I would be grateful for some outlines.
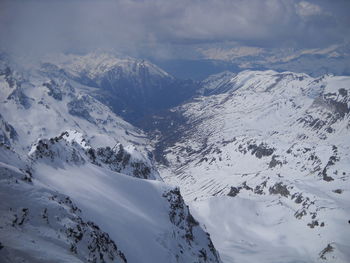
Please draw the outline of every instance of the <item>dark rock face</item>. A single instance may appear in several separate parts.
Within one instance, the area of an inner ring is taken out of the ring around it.
[[[330,182],[334,180],[334,178],[330,176],[327,175],[327,170],[325,167],[322,172],[322,176],[324,181]]]
[[[8,95],[7,100],[11,100],[13,101],[20,106],[21,106],[26,109],[30,108],[31,104],[31,99],[27,96],[23,90],[22,85],[23,80],[21,75],[16,72],[15,72],[6,64],[8,63],[5,58],[5,61],[1,61],[1,55],[0,58],[0,76],[4,76],[5,80],[10,88],[14,90]],[[5,63],[6,66],[5,66],[1,63]]]
[[[6,67],[0,68],[0,76],[3,75],[10,88],[14,88],[22,86],[21,85],[22,81],[21,77],[16,75],[16,73],[8,66],[4,66]],[[1,61],[1,56],[0,58],[0,63]]]
[[[328,175],[330,168],[336,164],[340,159],[338,156],[338,149],[334,144],[332,148],[333,152],[333,155],[330,156],[328,161],[326,165],[323,169],[321,173],[319,174],[322,176],[323,180],[329,182],[334,180],[334,178]],[[335,172],[337,172],[336,170]]]
[[[256,156],[256,157],[260,159],[263,157],[269,156],[272,155],[275,150],[274,148],[267,147],[269,146],[263,143],[258,144],[260,145],[252,144],[248,145],[248,150],[251,151],[251,154]]]
[[[42,63],[40,69],[40,71],[41,73],[49,78],[63,78],[68,77],[66,73],[65,73],[63,69],[61,69],[57,66],[51,63]]]
[[[300,219],[305,216],[307,215],[307,213],[305,209],[301,209],[301,210],[296,211],[294,215],[296,217],[294,218]]]
[[[327,260],[327,254],[328,254],[334,251],[334,247],[330,244],[328,244],[319,254],[320,258],[324,260]]]
[[[68,134],[65,132],[60,135],[60,136],[49,139],[42,139],[37,142],[35,150],[31,156],[34,160],[41,159],[46,159],[52,162],[56,160],[60,160],[64,162],[80,165],[85,163],[85,159],[78,150],[73,147],[69,147],[69,143],[62,138]]]
[[[176,232],[181,238],[185,240],[191,249],[195,250],[197,237],[199,228],[199,224],[193,217],[190,212],[188,207],[185,203],[180,193],[179,188],[175,188],[171,190],[164,193],[162,197],[166,198],[170,205],[170,209],[169,216],[170,220],[177,228]],[[212,242],[208,233],[201,233],[206,236],[208,246],[200,248],[199,247],[196,255],[198,258],[198,262],[202,263],[207,262],[221,262],[220,258]],[[194,229],[198,227],[198,229]],[[180,249],[181,255],[182,253]]]
[[[263,181],[261,184],[256,186],[254,190],[255,195],[256,194],[263,195],[264,193],[264,191],[265,187],[266,189],[267,181]]]
[[[346,89],[340,88],[338,92],[330,93],[326,93],[320,96],[313,101],[313,106],[310,110],[306,112],[306,116],[298,119],[298,121],[304,125],[307,126],[321,134],[324,129],[327,133],[331,133],[335,130],[332,127],[332,125],[339,121],[343,119],[350,113],[350,109],[348,105],[350,101],[350,97]],[[322,118],[319,117],[322,116]]]
[[[185,230],[186,234],[185,232],[184,238],[185,237],[187,242],[189,243],[194,240],[193,239],[193,228],[194,226],[198,226],[199,224],[188,211],[188,207],[185,203],[180,193],[180,192],[179,188],[176,188],[172,190],[163,194],[163,198],[164,197],[169,201],[170,205],[170,214],[169,212],[170,221],[175,225]]]
[[[298,204],[302,203],[304,199],[302,195],[303,194],[293,194],[291,198],[294,199],[295,198],[294,202]]]
[[[287,187],[287,185],[285,185],[281,182],[280,182],[278,183],[277,183],[273,186],[269,188],[270,195],[271,194],[276,194],[274,195],[278,194],[282,196],[287,197],[291,194],[290,193]]]
[[[311,228],[316,228],[314,227],[319,226],[319,222],[316,220],[311,221],[313,222],[306,224]]]
[[[342,194],[343,190],[341,189],[336,189],[334,190],[333,191],[333,192],[338,194]]]
[[[67,104],[68,110],[68,111],[71,115],[79,117],[88,121],[94,123],[94,121],[90,114],[89,110],[90,109],[86,106],[90,104],[88,96],[83,96],[80,98],[76,98],[71,101]]]
[[[282,166],[282,162],[277,159],[279,156],[277,155],[273,155],[269,164],[269,168],[273,168],[277,166],[277,165]]]
[[[22,208],[22,209],[14,214],[14,219],[12,221],[12,227],[18,226],[22,226],[27,220],[28,222],[28,215],[29,209],[27,208]]]
[[[131,159],[131,155],[124,149],[122,145],[119,145],[117,151],[109,147],[99,148],[97,150],[90,148],[87,152],[89,159],[95,164],[100,166],[105,163],[112,171],[119,172],[123,172],[130,175],[138,178],[147,179],[154,179],[151,174],[153,168],[147,164],[141,161],[133,160]],[[130,172],[122,171],[128,167],[132,168],[128,171]]]
[[[331,109],[334,114],[336,119],[340,119],[346,117],[344,116],[350,112],[347,102],[349,99],[348,95],[347,90],[343,89],[338,89],[338,94],[330,93],[324,94],[323,97],[324,101],[330,106],[329,108]]]
[[[226,195],[233,197],[237,196],[239,193],[241,188],[240,187],[236,188],[238,187],[231,187],[230,192]]]
[[[62,91],[58,85],[52,80],[51,81],[43,83],[43,87],[44,85],[49,91],[48,90],[48,95],[59,101],[61,101],[63,96]]]
[[[121,144],[114,149],[107,147],[101,147],[96,149],[89,147],[88,149],[84,149],[74,141],[71,143],[65,139],[70,136],[68,132],[63,132],[61,135],[50,139],[42,139],[37,142],[36,147],[31,156],[34,161],[40,159],[45,159],[60,166],[61,166],[65,163],[80,165],[90,162],[95,165],[107,167],[113,171],[139,178],[146,179],[150,179],[154,180],[159,178],[158,172],[151,164],[144,160],[139,160],[132,157],[124,148]]]
[[[96,157],[92,160],[96,161],[97,159],[104,163],[110,165],[112,168],[113,164],[115,166],[113,170],[115,170],[119,173],[121,169],[126,167],[126,166],[129,162],[130,158],[130,154],[127,153],[124,149],[122,145],[119,145],[119,148],[117,152],[113,151],[110,147],[100,148],[99,147],[96,151],[93,149],[91,149],[87,152],[90,154],[91,158]],[[116,167],[120,166],[120,168],[119,169]]]
[[[18,104],[22,106],[23,108],[28,109],[31,107],[31,100],[23,91],[21,87],[16,87],[12,93],[7,97],[8,100],[12,100],[14,101]]]
[[[79,249],[80,243],[85,243],[89,252],[88,262],[106,262],[107,259],[113,261],[119,259],[120,262],[127,262],[125,256],[118,248],[115,242],[109,237],[108,233],[102,231],[95,223],[91,221],[86,222],[77,214],[81,212],[79,208],[77,208],[67,196],[64,200],[60,199],[53,195],[52,199],[59,203],[68,206],[70,210],[75,215],[71,219],[74,223],[66,229],[65,233],[70,241],[70,251],[75,254],[79,254]]]
[[[261,195],[265,194],[264,191],[265,187],[266,189],[267,181],[263,181],[261,184],[257,185],[256,185],[254,189],[252,187],[248,186],[247,182],[245,180],[240,186],[236,187],[231,186],[229,193],[226,195],[233,197],[237,196],[242,190],[244,190],[252,192],[256,194]]]
[[[0,115],[0,144],[11,146],[11,143],[17,140],[18,140],[18,135],[16,131],[13,127],[13,126],[6,122],[3,118],[1,114]]]

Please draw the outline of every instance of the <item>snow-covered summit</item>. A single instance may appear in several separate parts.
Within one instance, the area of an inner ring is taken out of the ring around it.
[[[152,76],[158,76],[159,78],[163,78],[167,77],[172,78],[169,74],[160,68],[146,60],[142,60],[129,57],[121,58],[114,55],[115,54],[100,52],[93,52],[85,55],[61,54],[47,58],[47,61],[43,60],[43,63],[47,62],[55,65],[77,78],[79,78],[83,75],[93,80],[98,79],[107,74],[111,74],[112,72],[119,75],[115,77],[133,78],[138,77],[142,74],[148,74]]]
[[[228,71],[225,71],[220,73],[209,76],[209,77],[202,81],[202,87],[198,92],[199,94],[206,95],[211,95],[226,92],[232,88],[231,82],[234,77],[236,74],[232,72]]]

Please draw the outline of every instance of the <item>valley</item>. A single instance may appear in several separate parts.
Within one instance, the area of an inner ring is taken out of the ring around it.
[[[303,73],[246,70],[239,72],[223,72],[199,81],[177,79],[150,62],[106,53],[83,55],[63,55],[47,58],[35,67],[25,68],[2,56],[0,65],[1,107],[0,124],[1,160],[1,198],[6,201],[1,204],[1,241],[0,259],[8,263],[16,254],[24,263],[26,257],[39,262],[55,261],[55,254],[60,256],[64,262],[183,262],[347,262],[350,258],[350,204],[349,166],[350,160],[350,78],[345,76],[323,75],[315,78]],[[23,239],[23,247],[17,243],[18,237]]]

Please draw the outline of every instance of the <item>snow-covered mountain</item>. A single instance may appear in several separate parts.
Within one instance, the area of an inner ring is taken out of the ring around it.
[[[89,93],[104,103],[108,104],[116,113],[130,121],[134,122],[146,115],[164,109],[175,106],[179,104],[193,95],[198,86],[196,83],[190,80],[180,80],[173,77],[155,65],[147,61],[128,57],[120,58],[110,53],[93,53],[82,56],[80,55],[56,55],[43,60],[43,67],[52,74],[57,74],[57,72],[62,72],[78,83],[96,88]]]
[[[222,262],[209,236],[201,227],[191,214],[178,189],[167,185],[162,181],[154,165],[151,142],[142,131],[121,119],[107,106],[92,95],[98,88],[84,84],[73,76],[73,72],[63,70],[53,63],[45,63],[27,70],[2,58],[0,65],[0,197],[0,262]]]
[[[113,146],[119,142],[123,144],[130,142],[137,144],[146,144],[147,140],[144,134],[140,131],[114,114],[108,107],[89,95],[90,87],[81,85],[68,77],[64,74],[53,75],[49,74],[41,68],[27,72],[17,71],[8,65],[1,71],[0,83],[1,87],[0,99],[1,101],[1,111],[2,119],[7,122],[9,127],[12,126],[17,134],[18,142],[13,146],[25,148],[23,150],[28,151],[33,143],[39,138],[44,138],[53,137],[62,132],[71,129],[77,130],[84,134],[89,136],[89,142],[94,146]]]
[[[215,94],[222,93],[232,90],[232,84],[231,80],[236,74],[229,71],[225,71],[220,73],[209,76],[207,79],[203,80],[201,84],[201,88],[196,92],[200,94],[201,95],[206,95],[206,96]]]
[[[350,78],[330,75],[315,78],[300,73],[267,71],[244,71],[238,74],[227,71],[209,77],[200,83],[189,81],[179,81],[151,63],[131,58],[120,58],[103,52],[84,55],[57,55],[46,58],[38,65],[22,65],[11,63],[4,55],[0,57],[0,196],[5,202],[0,202],[0,262],[222,262],[329,262],[348,262],[350,258],[350,204],[349,166],[350,160]],[[116,113],[138,124],[145,132],[118,117]]]
[[[279,73],[272,71],[244,71],[236,75],[227,72],[211,77],[204,81],[200,93],[207,96],[199,96],[192,101],[169,111],[174,118],[159,116],[153,120],[154,126],[162,128],[162,135],[157,137],[159,153],[165,155],[162,160],[164,164],[161,173],[165,181],[180,186],[183,196],[211,234],[224,262],[348,262],[350,258],[350,201],[349,167],[350,159],[350,78],[327,75],[317,78],[289,72]]]

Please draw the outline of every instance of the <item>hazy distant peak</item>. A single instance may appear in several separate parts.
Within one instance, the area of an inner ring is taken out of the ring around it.
[[[65,70],[69,73],[76,76],[82,73],[87,74],[91,79],[100,75],[116,69],[121,69],[123,73],[129,76],[137,74],[143,70],[147,70],[149,74],[153,75],[157,75],[161,77],[173,77],[157,66],[148,61],[141,59],[126,57],[118,56],[112,53],[102,52],[93,52],[84,55],[66,54],[61,54],[54,56],[50,56],[47,60],[57,65]]]

